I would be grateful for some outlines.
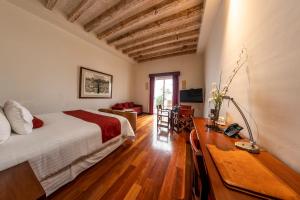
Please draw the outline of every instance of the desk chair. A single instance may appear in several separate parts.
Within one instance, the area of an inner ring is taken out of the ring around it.
[[[192,152],[193,165],[192,170],[192,178],[193,176],[192,184],[192,193],[193,199],[198,200],[206,200],[213,199],[208,196],[209,183],[208,185],[208,183],[207,172],[204,164],[202,151],[201,150],[200,145],[195,129],[193,129],[190,134],[190,141]]]
[[[184,109],[188,109],[191,110],[192,108],[192,106],[188,105],[180,105],[180,108]]]
[[[177,118],[178,118],[177,120],[179,132],[180,132],[185,129],[189,129],[187,130],[191,131],[193,127],[193,123],[192,119],[194,115],[194,109],[185,109],[179,108],[179,110]]]
[[[170,110],[166,109],[163,109],[161,105],[157,105],[157,129],[162,128],[160,127],[167,128],[169,131],[170,127]]]

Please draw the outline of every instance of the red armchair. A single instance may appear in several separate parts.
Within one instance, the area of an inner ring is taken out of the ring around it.
[[[138,113],[136,114],[142,114],[143,111],[142,106],[143,105],[139,105],[132,103],[134,102],[127,102],[123,103],[118,103],[113,106],[112,107],[113,110],[118,110],[127,111],[125,110],[130,111],[130,110],[136,112]]]

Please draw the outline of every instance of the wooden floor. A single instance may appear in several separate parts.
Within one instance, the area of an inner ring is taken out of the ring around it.
[[[186,134],[167,134],[165,133],[157,134],[155,117],[147,115],[138,117],[136,136],[136,140],[131,144],[127,144],[122,146],[103,160],[88,170],[79,175],[74,181],[68,184],[53,194],[48,198],[54,200],[68,199],[72,200],[79,199],[91,199],[95,200],[106,199],[126,199],[130,200],[137,199],[161,199],[165,200],[172,199],[189,199],[185,196],[189,196],[189,182],[190,155],[188,144],[186,142]]]

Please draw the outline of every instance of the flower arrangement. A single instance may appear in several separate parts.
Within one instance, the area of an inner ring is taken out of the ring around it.
[[[248,59],[247,49],[245,48],[243,48],[240,53],[238,59],[235,64],[234,69],[228,79],[226,83],[223,87],[221,87],[222,81],[222,74],[221,72],[219,82],[218,86],[217,83],[213,82],[212,85],[212,89],[210,93],[209,104],[213,103],[212,104],[214,105],[214,109],[211,117],[214,123],[216,123],[218,121],[219,117],[219,113],[222,105],[223,97],[227,95],[228,92],[232,82],[234,78],[237,74],[240,69],[245,65]]]

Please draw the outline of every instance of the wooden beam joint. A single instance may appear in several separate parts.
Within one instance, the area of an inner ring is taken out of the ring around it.
[[[161,59],[171,57],[190,54],[194,54],[198,51],[195,49],[193,50],[191,50],[179,52],[171,54],[163,55],[159,56],[146,59],[135,60],[138,62],[138,63],[150,61],[158,59]]]
[[[112,26],[103,31],[96,36],[100,39],[101,39],[109,36],[116,33],[117,32],[132,25],[140,22],[144,20],[144,19],[154,15],[154,16],[158,14],[159,13],[165,12],[168,10],[173,9],[181,2],[185,0],[165,0],[161,2],[160,3],[153,6],[134,15],[131,16]]]
[[[146,0],[120,0],[119,2],[110,8],[106,10],[102,13],[86,24],[84,25],[84,29],[88,32],[89,32],[95,29],[107,20],[119,15],[126,10],[135,5],[144,1]]]
[[[197,44],[193,44],[191,45],[184,45],[181,47],[179,47],[168,50],[161,51],[153,53],[142,55],[140,55],[136,57],[133,58],[136,60],[140,60],[149,59],[151,58],[160,56],[165,55],[172,54],[185,51],[191,50],[195,50],[197,48]]]
[[[138,28],[126,33],[120,36],[115,37],[109,40],[108,39],[108,43],[113,43],[122,39],[127,38],[133,37],[138,34],[145,33],[146,33],[154,29],[156,29],[174,23],[178,24],[178,21],[186,20],[186,19],[199,16],[203,9],[203,3],[200,4],[187,9],[180,12],[163,18]],[[101,33],[97,36],[101,39],[103,38],[103,34],[102,36]]]
[[[154,46],[160,44],[174,41],[178,41],[180,39],[185,39],[193,37],[193,38],[198,36],[199,32],[199,30],[197,29],[194,30],[185,32],[178,34],[173,35],[159,39],[147,42],[134,46],[128,48],[123,50],[123,53],[128,53],[136,51],[140,49],[145,48],[152,46]]]
[[[157,46],[144,49],[134,52],[129,54],[129,57],[138,57],[140,55],[147,54],[153,52],[159,51],[165,49],[171,48],[178,47],[185,45],[189,45],[193,44],[193,45],[197,44],[198,40],[198,37],[194,37],[196,38],[193,38],[177,41],[170,43],[164,44]]]
[[[69,16],[68,19],[70,22],[74,22],[75,21],[83,15],[81,14],[83,14],[94,4],[96,0],[82,0],[79,5],[75,8]]]
[[[46,5],[45,5],[47,9],[52,10],[58,1],[59,0],[46,0]]]

